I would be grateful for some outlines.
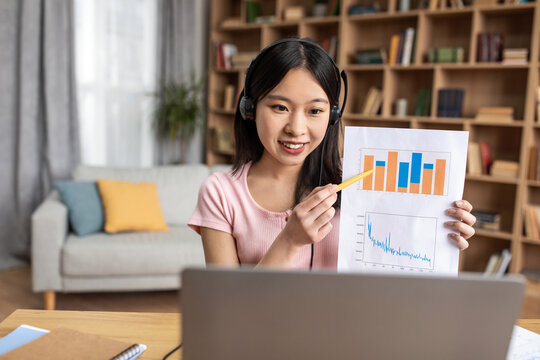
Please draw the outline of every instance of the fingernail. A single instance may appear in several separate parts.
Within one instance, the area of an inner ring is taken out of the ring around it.
[[[447,210],[447,213],[450,214],[454,214],[458,211],[456,209],[452,208],[451,208]]]
[[[458,206],[462,206],[463,205],[463,201],[457,201],[456,204]]]
[[[334,184],[331,186],[331,190],[333,191],[337,191],[338,187],[338,185]]]
[[[454,233],[450,233],[449,235],[452,239],[456,240],[458,239],[458,235]]]

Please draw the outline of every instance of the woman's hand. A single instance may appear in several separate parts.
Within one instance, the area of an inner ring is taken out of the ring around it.
[[[451,221],[444,223],[447,227],[456,231],[460,234],[450,233],[449,236],[452,240],[456,242],[457,246],[462,250],[466,249],[469,245],[468,239],[474,235],[475,231],[472,226],[476,223],[476,218],[470,213],[473,207],[467,200],[459,200],[453,203],[455,207],[447,210],[448,215],[457,219],[459,221]]]
[[[337,199],[337,185],[329,184],[328,185],[316,188],[301,202],[293,209],[292,213],[288,218],[286,226],[280,234],[294,245],[301,247],[302,246],[318,242],[324,238],[331,230],[333,226],[330,221],[335,216],[335,210],[333,206]]]

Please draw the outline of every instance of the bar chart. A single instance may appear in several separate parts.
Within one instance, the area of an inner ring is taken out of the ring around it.
[[[360,185],[361,190],[394,192],[398,193],[446,196],[448,192],[448,183],[451,153],[420,151],[413,151],[378,149],[361,149],[360,167],[364,171],[375,169],[375,173],[365,178]]]

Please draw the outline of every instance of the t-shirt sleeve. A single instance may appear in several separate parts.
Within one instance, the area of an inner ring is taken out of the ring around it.
[[[213,174],[203,182],[199,190],[197,205],[187,225],[200,234],[200,228],[205,227],[221,231],[232,234],[232,218],[227,199],[225,189],[217,174]]]

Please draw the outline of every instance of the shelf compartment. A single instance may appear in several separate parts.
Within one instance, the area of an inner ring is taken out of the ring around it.
[[[374,86],[380,89],[383,89],[383,79],[384,75],[383,71],[374,71],[366,72],[350,71],[347,73],[349,90],[346,111],[349,113],[354,113],[359,114],[362,110],[364,102],[368,94],[370,88]],[[383,97],[383,105],[385,100]]]
[[[218,72],[210,77],[209,81],[208,100],[208,104],[211,109],[224,109],[224,95],[226,85],[231,85],[235,86],[235,93],[237,93],[242,85],[239,84],[239,75],[237,71],[233,72]]]
[[[540,243],[522,243],[522,249],[521,253],[522,257],[521,262],[521,270],[525,270],[525,269],[529,270],[540,271],[540,261],[537,259],[540,259]]]
[[[532,26],[534,18],[534,6],[509,6],[507,7],[489,7],[480,9],[479,26],[479,32],[495,32],[503,34],[503,48],[525,48],[531,51],[531,42]],[[474,58],[476,61],[476,48]]]
[[[464,52],[463,61],[465,63],[469,61],[470,47],[470,42],[472,27],[472,11],[460,12],[451,11],[453,12],[441,12],[427,13],[425,23],[426,27],[424,33],[417,45],[422,58],[422,62],[429,64],[428,59],[428,55],[431,48],[453,48],[462,47]]]
[[[385,115],[396,114],[395,105],[396,101],[402,98],[407,100],[407,110],[406,114],[410,116],[414,116],[419,93],[421,88],[427,88],[432,89],[434,73],[430,70],[416,70],[412,71],[395,68],[388,73],[388,79],[385,83],[385,87],[389,89],[385,93],[385,102],[383,105],[383,114]],[[433,114],[433,109],[431,109],[431,113]]]
[[[343,25],[342,38],[340,42],[343,49],[341,53],[341,64],[350,64],[352,65],[356,63],[356,53],[358,50],[377,49],[385,49],[387,54],[389,55],[390,42],[393,35],[405,32],[408,27],[412,27],[417,29],[417,16],[389,17],[385,16],[375,21],[368,21],[362,16],[363,21],[352,21],[354,20],[345,21]],[[362,44],[359,48],[357,39],[362,39]]]
[[[495,233],[484,231],[478,231],[471,240],[471,246],[460,254],[460,267],[463,271],[478,272],[484,272],[491,255],[495,253],[500,253],[505,249],[510,249],[512,243],[507,239],[497,237]]]
[[[263,29],[263,47],[267,46],[274,42],[283,38],[299,36],[300,33],[298,24],[271,24],[267,26]]]
[[[439,70],[440,78],[438,82],[437,88],[434,92],[435,104],[437,104],[438,95],[437,90],[441,88],[462,88],[465,90],[462,111],[463,117],[474,118],[479,108],[488,106],[497,107],[509,106],[514,108],[514,119],[523,119],[524,113],[526,94],[526,88],[528,73],[528,68],[502,67],[498,69],[497,76],[494,76],[491,67],[470,69],[455,67],[446,67]]]
[[[337,40],[339,37],[339,23],[335,22],[328,22],[324,23],[305,23],[301,25],[300,30],[301,37],[308,37],[317,41],[320,45],[324,47],[324,42],[330,40],[330,38],[335,37],[336,41],[337,47],[335,55],[338,57],[340,44]],[[339,63],[339,58],[334,60]]]
[[[522,128],[517,127],[479,126],[474,126],[471,132],[471,140],[479,143],[481,142],[485,142],[489,145],[491,154],[493,160],[498,160],[515,161],[519,163],[520,157],[522,133]]]
[[[517,185],[512,184],[478,181],[466,181],[464,188],[464,193],[463,198],[467,200],[473,205],[475,209],[500,213],[501,220],[500,225],[500,231],[504,233],[513,233],[513,221],[515,205],[515,200],[517,193]]]

